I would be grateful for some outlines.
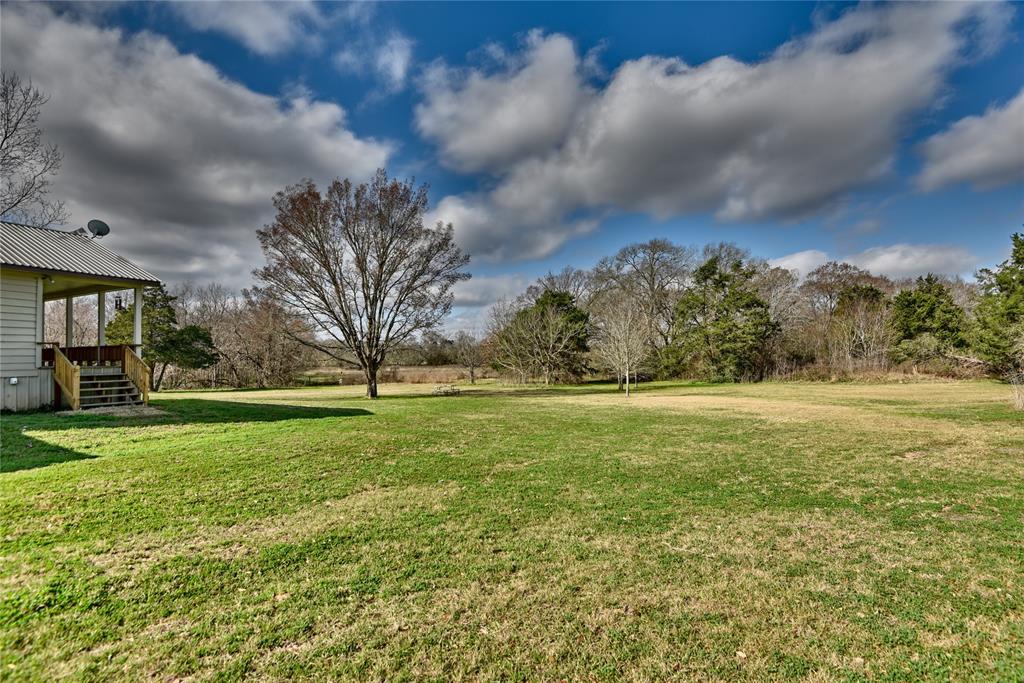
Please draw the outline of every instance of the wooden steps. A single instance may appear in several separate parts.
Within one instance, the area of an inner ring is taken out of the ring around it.
[[[80,408],[84,410],[94,408],[118,406],[139,405],[144,404],[139,390],[131,380],[117,367],[95,367],[83,366],[81,370],[80,389]]]

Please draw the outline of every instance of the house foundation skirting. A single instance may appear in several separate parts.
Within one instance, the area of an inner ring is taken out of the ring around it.
[[[33,371],[19,371],[15,373],[0,372],[0,390],[2,397],[2,410],[18,411],[33,410],[52,405],[54,386],[52,369],[41,368]],[[16,384],[11,383],[12,376],[18,380]]]

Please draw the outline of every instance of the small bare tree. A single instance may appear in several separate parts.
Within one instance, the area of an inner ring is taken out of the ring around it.
[[[33,86],[30,81],[24,82],[17,74],[4,72],[0,84],[0,177],[0,216],[10,220],[42,227],[66,221],[68,216],[63,203],[48,198],[50,180],[59,170],[63,157],[56,146],[44,144],[39,122],[40,111],[48,98]]]
[[[595,268],[596,289],[613,286],[630,293],[634,299],[634,305],[641,306],[649,329],[651,343],[660,348],[668,347],[673,341],[675,310],[682,288],[689,282],[695,263],[695,251],[689,248],[682,247],[664,239],[655,239],[645,243],[628,245],[619,250],[614,257],[605,257]]]
[[[458,363],[468,370],[471,384],[475,384],[476,369],[482,366],[484,359],[484,349],[482,343],[472,334],[466,331],[459,331],[453,340],[456,360],[457,358]]]
[[[451,309],[454,284],[471,276],[463,270],[469,259],[455,244],[452,224],[426,228],[422,222],[428,206],[427,188],[389,178],[381,168],[370,183],[355,186],[348,180],[335,180],[323,196],[309,179],[276,195],[274,202],[277,213],[274,222],[257,232],[268,265],[254,272],[273,296],[292,309],[309,318],[332,343],[316,340],[305,342],[345,365],[353,365],[350,353],[366,377],[368,398],[377,397],[377,375],[388,353],[417,333],[435,327]]]
[[[494,344],[495,362],[516,376],[522,384],[534,377],[542,377],[546,386],[559,377],[573,376],[579,374],[578,361],[581,351],[585,351],[585,342],[588,324],[585,316],[567,314],[566,310],[556,305],[545,304],[546,299],[542,298],[538,303],[524,308],[504,303],[492,307],[491,334]]]
[[[615,372],[621,390],[624,380],[626,396],[630,396],[630,381],[631,375],[635,386],[637,370],[651,352],[651,328],[644,310],[636,304],[628,294],[620,289],[604,293],[592,309],[592,320],[594,335],[592,350],[595,357],[603,366]]]
[[[525,384],[534,373],[534,360],[530,344],[531,340],[523,320],[517,315],[521,309],[514,304],[507,301],[498,301],[491,307],[488,327],[489,331],[488,336],[494,351],[494,358],[496,365],[515,377],[519,383]]]
[[[1020,410],[1024,410],[1024,321],[1015,326],[1014,333],[1016,341],[1014,345],[1014,352],[1016,359],[1017,370],[1011,370],[1007,376],[1007,380],[1011,384],[1014,400],[1015,407]]]

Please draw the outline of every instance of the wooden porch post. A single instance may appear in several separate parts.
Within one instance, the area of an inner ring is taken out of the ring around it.
[[[35,332],[36,340],[36,349],[34,363],[36,368],[42,368],[42,350],[45,339],[45,311],[44,288],[43,278],[41,277],[36,280],[36,328]]]
[[[66,297],[65,334],[65,344],[66,348],[73,346],[74,340],[73,334],[74,332],[74,318],[73,297]]]
[[[143,291],[143,287],[134,287],[134,313],[133,342],[136,354],[141,358],[142,356],[142,329]]]
[[[105,327],[106,321],[105,296],[105,292],[102,291],[97,294],[97,316],[98,332],[97,336],[98,344],[101,347],[105,345]]]

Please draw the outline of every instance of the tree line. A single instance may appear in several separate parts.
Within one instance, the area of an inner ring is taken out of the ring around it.
[[[802,280],[797,272],[777,267],[732,244],[714,244],[698,249],[659,239],[627,246],[589,270],[570,268],[543,277],[519,296],[494,307],[482,345],[489,350],[490,362],[517,381],[576,381],[594,372],[610,374],[628,388],[630,378],[692,378],[719,382],[756,381],[768,378],[832,379],[888,371],[896,367],[953,375],[985,373],[1004,377],[1024,371],[1024,235],[1014,234],[1010,258],[994,269],[982,269],[974,282],[932,274],[897,281],[847,263],[830,262],[813,269]]]
[[[980,270],[975,282],[932,274],[897,281],[847,263],[828,262],[802,277],[726,242],[690,248],[661,239],[626,246],[589,269],[567,268],[540,278],[517,297],[492,305],[485,331],[444,334],[436,327],[451,305],[451,293],[409,301],[381,296],[374,316],[387,321],[388,306],[404,306],[410,321],[389,338],[380,322],[352,320],[351,329],[378,330],[382,338],[372,344],[357,332],[352,346],[335,327],[331,337],[323,332],[333,322],[309,316],[303,306],[275,294],[272,287],[247,289],[237,296],[221,285],[182,285],[169,292],[160,287],[145,290],[143,354],[154,367],[154,388],[188,386],[266,387],[293,384],[303,371],[328,364],[362,368],[369,352],[374,373],[386,364],[461,365],[472,380],[481,367],[490,367],[512,382],[573,382],[592,377],[613,377],[626,392],[640,379],[691,378],[717,382],[759,381],[770,378],[836,379],[888,372],[895,368],[955,376],[986,374],[1003,377],[1024,372],[1024,235],[1014,234],[1010,258],[995,268]],[[336,292],[357,292],[360,303],[390,278],[399,282],[415,248],[457,252],[433,267],[423,253],[414,262],[414,275],[452,278],[464,260],[441,226],[441,239],[410,236],[392,263],[384,253],[360,267],[338,265],[327,281],[350,279],[348,284],[323,289],[325,310]],[[133,306],[127,306],[111,319],[106,334],[111,343],[130,343]],[[366,306],[351,305],[348,310],[367,314]],[[374,233],[371,221],[363,231]]]
[[[692,377],[715,381],[755,381],[771,377],[831,378],[904,366],[941,373],[978,372],[1019,379],[1024,373],[1024,236],[1013,234],[1011,256],[996,268],[980,270],[974,283],[931,274],[912,280],[894,280],[845,263],[829,262],[801,277],[727,243],[695,249],[660,239],[625,247],[588,270],[568,268],[540,279],[519,297],[494,305],[483,337],[462,331],[449,340],[435,330],[452,308],[454,284],[468,278],[468,257],[456,246],[452,224],[425,225],[428,188],[390,178],[382,168],[368,184],[336,179],[323,191],[307,179],[274,196],[275,219],[256,233],[267,264],[253,273],[259,285],[236,295],[219,285],[148,288],[145,293],[143,354],[154,365],[153,385],[266,386],[290,384],[300,371],[327,361],[362,371],[370,398],[377,395],[377,375],[385,363],[418,356],[425,362],[452,361],[466,366],[472,380],[476,369],[487,364],[515,381],[573,381],[594,373],[612,374],[627,391],[636,378]],[[65,205],[49,197],[50,182],[63,161],[57,147],[44,143],[38,121],[47,97],[14,73],[4,72],[0,89],[0,171],[0,217],[43,227],[67,220]],[[80,344],[95,343],[95,305],[75,309],[72,333]],[[130,343],[133,305],[117,310],[105,332],[110,343]],[[63,317],[54,305],[47,310],[47,339],[57,339],[63,331]]]
[[[153,386],[202,386],[265,387],[292,384],[305,369],[330,364],[357,369],[364,374],[368,397],[376,397],[378,374],[387,363],[459,364],[467,368],[471,379],[485,365],[513,382],[571,382],[590,377],[612,376],[626,392],[640,379],[693,378],[718,382],[760,381],[769,378],[835,379],[902,368],[951,375],[1019,376],[1024,370],[1024,235],[1011,236],[1011,256],[996,268],[979,270],[974,282],[933,274],[899,281],[843,262],[829,262],[804,275],[774,265],[729,242],[690,248],[661,238],[627,246],[588,269],[568,268],[542,277],[516,297],[492,305],[485,331],[443,335],[438,329],[453,305],[453,285],[468,278],[468,258],[455,243],[452,224],[425,225],[428,188],[388,177],[381,169],[371,181],[357,185],[339,178],[322,191],[310,180],[284,189],[274,197],[275,220],[256,232],[267,264],[253,272],[258,285],[236,295],[218,284],[147,288],[143,320],[143,355],[154,367]],[[110,343],[130,343],[133,305],[117,311],[106,329]]]

